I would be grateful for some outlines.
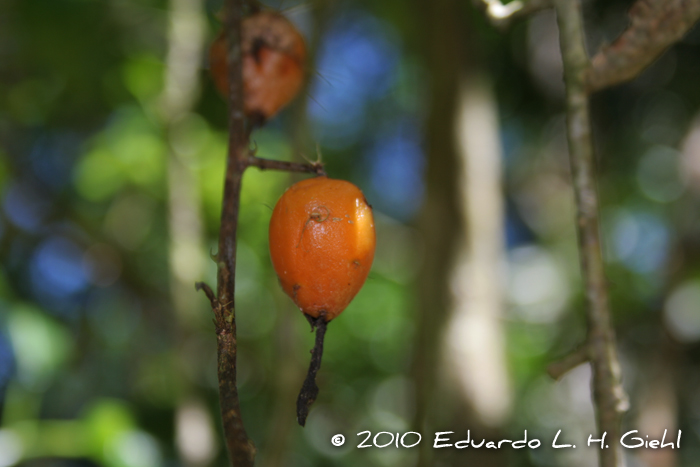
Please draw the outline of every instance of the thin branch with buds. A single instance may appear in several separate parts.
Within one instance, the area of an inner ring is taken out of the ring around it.
[[[241,416],[236,377],[236,365],[237,349],[234,295],[235,287],[236,238],[242,176],[245,166],[243,162],[247,156],[248,137],[245,127],[243,104],[241,29],[243,6],[242,0],[226,0],[224,7],[228,46],[229,100],[229,141],[222,209],[219,243],[217,284],[217,301],[212,301],[216,327],[219,393],[221,411],[226,443],[232,465],[238,467],[253,467],[256,449],[246,432]]]
[[[236,377],[237,342],[236,338],[235,291],[236,241],[242,177],[246,168],[254,166],[259,168],[321,174],[325,173],[321,164],[307,164],[261,159],[251,155],[249,149],[250,142],[243,109],[243,91],[241,38],[241,25],[245,0],[226,0],[224,7],[228,46],[229,100],[229,139],[219,239],[219,252],[216,257],[218,268],[216,296],[210,287],[203,283],[196,283],[196,289],[204,291],[212,306],[217,339],[217,349],[219,394],[224,433],[232,467],[253,467],[256,451],[254,444],[247,434],[241,416]]]

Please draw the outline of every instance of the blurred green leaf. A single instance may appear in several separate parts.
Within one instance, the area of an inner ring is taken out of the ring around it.
[[[68,330],[38,309],[30,305],[23,304],[14,306],[10,311],[8,318],[8,327],[10,338],[14,348],[18,366],[18,379],[24,384],[33,389],[40,389],[46,386],[57,373],[71,355],[73,348],[72,338]]]

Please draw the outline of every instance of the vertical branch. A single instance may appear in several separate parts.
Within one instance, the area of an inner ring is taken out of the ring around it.
[[[229,96],[229,143],[225,179],[219,241],[217,299],[215,306],[217,342],[219,391],[222,418],[227,445],[232,465],[238,467],[247,467],[254,465],[255,449],[245,430],[240,412],[236,378],[236,329],[234,295],[235,285],[236,250],[236,238],[242,176],[247,155],[247,139],[243,108],[242,60],[241,44],[242,0],[226,0],[225,5],[225,28],[227,32],[228,48]]]
[[[249,0],[226,0],[224,5],[227,46],[229,113],[229,142],[225,177],[219,240],[217,291],[216,296],[206,284],[200,283],[196,284],[197,289],[203,289],[210,301],[215,315],[217,342],[219,393],[224,432],[232,466],[237,467],[253,467],[256,451],[254,444],[248,437],[241,417],[236,375],[236,358],[237,350],[235,308],[236,239],[242,179],[244,170],[250,166],[266,169],[311,173],[323,173],[322,164],[304,164],[261,159],[249,155],[249,132],[246,126],[244,107],[242,32],[243,9],[244,3],[251,12],[258,10],[256,3]]]
[[[593,147],[591,135],[588,94],[635,77],[668,47],[684,35],[700,16],[699,3],[680,0],[637,0],[630,11],[631,24],[612,45],[601,48],[590,64],[586,53],[580,0],[551,0],[557,12],[566,88],[567,126],[569,149],[577,209],[577,226],[581,267],[586,291],[588,322],[588,332],[586,342],[570,356],[550,366],[549,371],[554,378],[561,377],[568,370],[586,361],[591,363],[593,375],[593,396],[599,432],[605,433],[607,446],[600,451],[600,467],[615,467],[625,465],[619,442],[621,414],[628,408],[627,398],[622,387],[620,369],[609,308],[600,240]],[[520,1],[504,5],[497,0],[480,0],[493,24],[505,25],[513,18],[528,13]],[[537,7],[547,7],[548,0],[537,1]]]
[[[577,226],[581,266],[587,301],[588,325],[587,346],[593,374],[593,398],[596,409],[598,429],[601,434],[606,432],[606,442],[610,448],[600,450],[600,467],[615,467],[625,465],[619,442],[621,413],[626,410],[627,402],[621,383],[620,369],[615,346],[615,339],[610,316],[600,238],[594,160],[590,121],[588,97],[585,86],[585,73],[589,62],[585,49],[580,4],[579,0],[555,0],[554,4],[557,12],[566,88],[567,128],[570,157],[577,209]]]

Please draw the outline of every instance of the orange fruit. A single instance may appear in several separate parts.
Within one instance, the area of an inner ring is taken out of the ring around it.
[[[349,182],[321,176],[298,182],[286,190],[274,208],[269,227],[270,252],[273,265],[284,291],[305,314],[315,318],[323,315],[326,321],[332,320],[344,310],[362,287],[370,270],[374,256],[376,240],[372,210],[359,188]]]
[[[306,47],[302,36],[291,22],[279,13],[267,11],[256,13],[245,18],[242,23],[242,47],[244,98],[244,111],[247,116],[262,123],[273,116],[294,98],[301,88],[304,80],[304,69],[306,58]],[[216,86],[222,95],[228,96],[227,48],[225,34],[221,32],[210,48],[210,68]]]

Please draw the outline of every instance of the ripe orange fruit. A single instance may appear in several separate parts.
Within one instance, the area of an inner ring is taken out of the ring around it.
[[[248,117],[261,123],[275,115],[278,111],[292,100],[302,87],[306,57],[306,50],[304,39],[292,23],[279,13],[265,11],[256,13],[245,18],[242,23],[242,46],[244,97],[244,112]],[[210,66],[215,84],[222,95],[228,96],[227,48],[225,34],[221,32],[210,48]]]
[[[374,255],[376,241],[372,211],[359,188],[349,182],[320,176],[298,182],[287,189],[274,208],[269,229],[270,252],[273,265],[284,291],[306,315],[316,318],[323,316],[327,322],[339,315],[348,305],[363,285],[370,270]]]

